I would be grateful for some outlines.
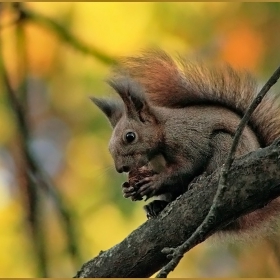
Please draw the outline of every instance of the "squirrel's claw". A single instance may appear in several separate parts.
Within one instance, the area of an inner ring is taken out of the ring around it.
[[[130,197],[136,194],[134,187],[130,186],[128,182],[124,182],[122,185],[122,188],[123,196],[126,198]]]
[[[147,199],[155,195],[155,193],[158,188],[156,179],[156,175],[154,175],[150,177],[147,177],[139,181],[135,186],[140,188],[137,190],[137,194],[138,194],[142,197],[146,195],[147,197]]]
[[[122,189],[123,197],[127,198],[131,197],[131,200],[135,201],[138,200],[142,200],[142,197],[138,195],[134,187],[129,184],[128,182],[124,182],[122,185]]]

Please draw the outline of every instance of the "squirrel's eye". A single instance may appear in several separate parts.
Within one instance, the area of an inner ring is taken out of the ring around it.
[[[136,134],[133,132],[128,132],[125,137],[127,142],[130,143],[134,141],[136,137]]]

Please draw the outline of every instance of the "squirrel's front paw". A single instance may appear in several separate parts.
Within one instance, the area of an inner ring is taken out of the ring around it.
[[[122,189],[123,195],[126,199],[127,198],[131,197],[131,200],[135,201],[138,200],[142,200],[142,197],[137,194],[135,189],[136,188],[132,186],[128,183],[130,182],[124,182],[122,185]]]
[[[157,181],[158,177],[155,173],[155,175],[148,177],[143,178],[143,179],[136,183],[135,188],[136,186],[136,194],[141,197],[146,196],[146,200],[151,197],[155,195],[158,189],[160,189],[161,184],[160,184],[158,180]]]

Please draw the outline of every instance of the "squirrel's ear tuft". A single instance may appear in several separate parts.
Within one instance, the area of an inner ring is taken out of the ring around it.
[[[156,118],[151,107],[147,101],[143,92],[138,86],[136,88],[134,84],[133,87],[130,88],[128,92],[129,96],[137,114],[137,116],[141,122],[155,122],[156,120]]]
[[[128,88],[127,93],[136,111],[139,112],[144,109],[145,106],[148,106],[143,90],[138,83],[134,82],[130,82],[128,85]]]
[[[122,102],[118,100],[101,98],[91,97],[90,98],[90,99],[97,107],[101,109],[102,112],[106,115],[110,122],[113,128],[114,128],[121,117],[124,111],[124,107]]]
[[[108,81],[108,82],[116,91],[122,99],[125,105],[125,110],[128,117],[132,119],[139,120],[143,122],[156,119],[152,112],[152,111],[146,99],[143,89],[140,84],[133,80],[129,78],[125,77],[118,77],[117,79],[113,79]]]

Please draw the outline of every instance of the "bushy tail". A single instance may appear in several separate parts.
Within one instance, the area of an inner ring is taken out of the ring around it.
[[[195,104],[214,104],[224,106],[234,111],[241,116],[251,103],[257,92],[257,85],[254,79],[245,71],[236,71],[228,65],[223,64],[207,67],[198,61],[192,62],[182,59],[175,61],[163,51],[159,50],[145,51],[142,55],[135,57],[129,57],[122,60],[114,72],[115,75],[123,75],[128,76],[137,81],[143,86],[150,101],[157,106],[174,107],[184,107]],[[266,146],[270,144],[278,137],[280,137],[280,96],[269,93],[263,100],[253,114],[249,123],[252,128],[257,134],[262,146]]]

